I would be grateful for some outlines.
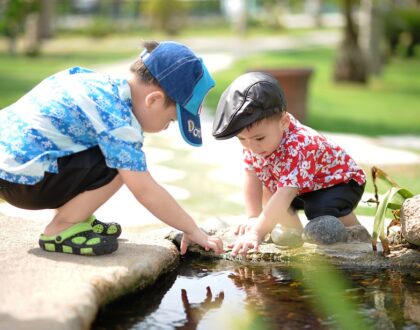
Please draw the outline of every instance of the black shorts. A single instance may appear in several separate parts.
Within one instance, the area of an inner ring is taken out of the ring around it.
[[[365,184],[361,186],[353,180],[348,181],[350,182],[323,189],[318,190],[300,195],[293,200],[292,207],[296,210],[304,210],[307,219],[310,220],[320,216],[327,215],[338,217],[342,217],[351,213],[357,206],[364,192]]]
[[[67,156],[58,159],[58,173],[46,173],[43,179],[34,185],[25,185],[10,182],[0,179],[0,197],[9,203],[19,208],[35,210],[42,209],[55,209],[63,205],[81,193],[87,191],[99,188],[111,182],[118,175],[118,170],[107,167],[103,155],[98,147],[94,147],[87,150]]]

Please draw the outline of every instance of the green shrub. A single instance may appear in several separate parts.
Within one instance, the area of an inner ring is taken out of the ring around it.
[[[178,0],[149,0],[145,1],[142,7],[143,11],[146,15],[150,17],[152,25],[156,28],[161,30],[171,35],[173,35],[177,33],[181,26],[181,22],[183,21],[188,8],[188,4],[184,1]]]
[[[385,32],[387,41],[392,55],[397,54],[399,49],[400,49],[404,56],[409,57],[415,56],[415,47],[420,44],[420,10],[416,9],[401,9],[397,10],[391,11],[385,16]]]
[[[88,35],[95,38],[103,38],[109,36],[115,30],[114,25],[114,24],[111,20],[103,18],[97,17],[93,19],[92,19],[87,27],[86,26],[85,33]]]

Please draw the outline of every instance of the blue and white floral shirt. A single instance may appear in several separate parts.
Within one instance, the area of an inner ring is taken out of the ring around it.
[[[74,67],[51,76],[44,80],[15,103],[0,111],[0,178],[11,182],[32,185],[40,181],[46,172],[58,173],[57,159],[61,157],[82,151],[95,146],[99,146],[105,158],[107,166],[111,168],[144,171],[148,170],[143,150],[143,131],[133,114],[130,89],[127,81],[123,79],[115,79],[108,75],[96,73],[84,68]]]

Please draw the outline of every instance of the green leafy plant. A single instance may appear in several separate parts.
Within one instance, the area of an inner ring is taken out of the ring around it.
[[[394,218],[390,225],[400,225],[399,214],[403,202],[408,198],[413,197],[413,193],[406,189],[402,188],[383,171],[376,167],[372,167],[371,171],[375,193],[375,201],[377,204],[377,208],[374,221],[372,237],[372,247],[375,252],[377,251],[377,240],[379,236],[383,249],[383,253],[385,256],[390,254],[390,248],[389,243],[385,234],[385,218],[388,210],[392,210]],[[378,194],[378,190],[376,182],[377,179],[380,179],[389,185],[390,187],[384,195],[383,199],[379,202]]]

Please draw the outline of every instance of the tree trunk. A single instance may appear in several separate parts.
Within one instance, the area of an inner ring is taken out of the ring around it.
[[[53,37],[54,33],[54,22],[55,4],[55,0],[40,0],[40,7],[38,27],[38,39],[48,39]]]
[[[365,56],[369,73],[379,75],[382,70],[384,55],[381,46],[382,42],[384,39],[384,20],[382,6],[375,0],[361,0],[361,13],[360,20],[361,24],[359,44]]]
[[[122,1],[120,0],[113,0],[112,3],[112,17],[113,19],[117,19],[120,18],[121,13],[121,9]]]
[[[312,16],[314,23],[315,26],[319,28],[322,27],[322,5],[323,1],[321,0],[306,0],[305,3],[306,12]]]
[[[339,48],[335,64],[334,77],[335,81],[340,82],[346,81],[350,82],[363,83],[367,83],[367,70],[363,54],[358,44],[358,38],[354,20],[352,14],[352,8],[353,0],[344,0],[344,12],[345,18],[344,39]]]
[[[25,20],[25,48],[24,53],[29,56],[34,56],[38,55],[40,50],[40,46],[39,31],[38,32],[40,13],[36,12],[28,14]]]
[[[244,35],[246,34],[247,26],[247,18],[248,20],[247,13],[248,5],[247,0],[240,0],[239,9],[239,13],[238,18],[236,24],[236,30],[240,35]]]

